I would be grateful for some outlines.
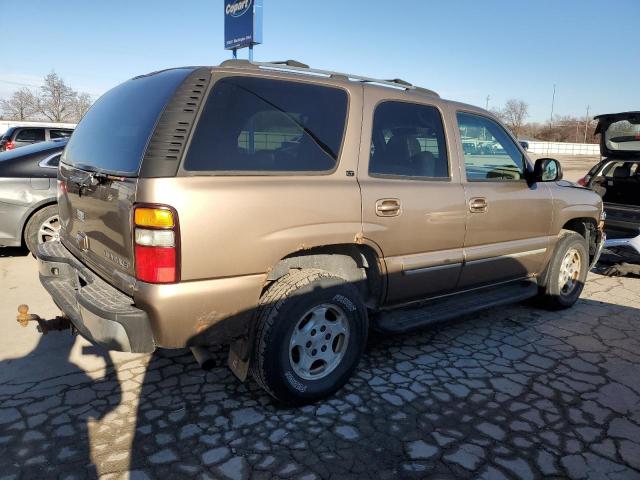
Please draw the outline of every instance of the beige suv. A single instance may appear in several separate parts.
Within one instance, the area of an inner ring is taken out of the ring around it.
[[[62,241],[43,244],[39,250],[41,281],[82,336],[115,350],[146,353],[156,349],[230,344],[229,365],[242,381],[250,371],[259,384],[280,401],[303,404],[331,394],[347,382],[365,348],[368,330],[402,332],[480,309],[537,296],[550,308],[569,308],[579,297],[590,265],[596,261],[603,241],[601,199],[589,190],[561,181],[561,166],[553,159],[540,159],[533,166],[514,137],[486,110],[442,99],[436,93],[399,80],[383,80],[311,69],[297,62],[254,63],[234,59],[215,67],[169,69],[133,78],[101,96],[77,127],[61,159],[58,183]]]

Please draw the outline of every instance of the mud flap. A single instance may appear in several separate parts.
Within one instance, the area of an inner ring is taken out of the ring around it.
[[[232,372],[240,381],[244,382],[247,378],[250,364],[251,353],[250,348],[251,342],[246,338],[240,338],[232,342],[229,349],[228,360],[228,366]]]

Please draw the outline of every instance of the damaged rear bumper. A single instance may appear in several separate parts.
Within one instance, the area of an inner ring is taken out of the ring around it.
[[[140,353],[152,352],[155,348],[152,330],[146,312],[133,306],[134,300],[118,290],[103,280],[77,260],[59,241],[40,244],[38,250],[39,271],[40,281],[58,306],[69,318],[81,335],[91,341],[112,350]]]

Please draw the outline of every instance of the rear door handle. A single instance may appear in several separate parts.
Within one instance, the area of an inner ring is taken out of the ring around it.
[[[387,198],[385,199],[380,199],[376,201],[376,214],[379,216],[383,216],[387,217],[394,216],[398,216],[401,212],[401,203],[399,199],[393,198]]]
[[[488,204],[486,198],[477,197],[479,198],[472,198],[469,202],[469,208],[470,212],[475,213],[485,213],[488,209]]]

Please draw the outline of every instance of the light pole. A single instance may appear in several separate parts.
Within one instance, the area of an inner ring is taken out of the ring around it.
[[[584,143],[586,144],[587,135],[589,119],[589,111],[590,107],[588,104],[586,111],[585,129],[584,132]]]
[[[490,95],[487,95],[486,99],[485,110],[488,110],[488,106],[490,98]]]

